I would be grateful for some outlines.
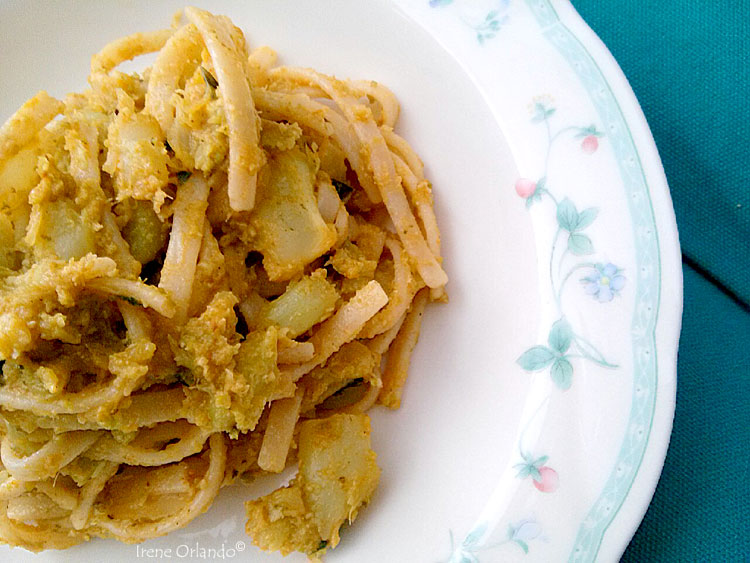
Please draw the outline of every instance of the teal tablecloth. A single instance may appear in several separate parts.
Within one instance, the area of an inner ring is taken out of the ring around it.
[[[664,470],[649,511],[622,560],[627,562],[750,561],[750,308],[750,0],[662,0],[572,0],[575,7],[613,53],[630,82],[642,106],[660,151],[674,203],[683,253],[684,287],[684,317],[679,353],[677,403],[674,428]]]

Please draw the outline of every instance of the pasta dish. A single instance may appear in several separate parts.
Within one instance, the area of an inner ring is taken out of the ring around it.
[[[179,529],[207,510],[222,486],[298,466],[291,483],[246,504],[247,532],[262,550],[303,552],[315,561],[339,542],[339,532],[371,498],[379,479],[367,412],[375,404],[398,409],[425,305],[446,299],[440,244],[430,185],[418,156],[394,130],[400,112],[397,100],[384,85],[368,80],[340,80],[310,69],[278,66],[275,52],[266,46],[250,49],[242,32],[226,17],[187,7],[167,29],[130,35],[110,43],[92,58],[88,89],[59,100],[42,91],[25,103],[0,130],[0,542],[30,550],[63,549],[98,536],[135,544]],[[119,71],[120,63],[154,52],[154,63],[140,74]]]

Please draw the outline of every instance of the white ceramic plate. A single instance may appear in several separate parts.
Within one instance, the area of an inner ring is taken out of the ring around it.
[[[375,79],[392,87],[402,103],[400,130],[423,158],[434,187],[450,281],[450,304],[429,309],[400,412],[373,411],[373,439],[383,477],[376,496],[327,561],[614,561],[620,556],[646,509],[659,476],[669,437],[675,397],[675,361],[681,311],[681,277],[677,232],[666,182],[650,132],[629,86],[608,52],[565,0],[293,2],[198,2],[230,17],[246,31],[251,45],[268,44],[277,49],[284,63],[309,66],[340,76]],[[84,87],[90,56],[109,40],[132,32],[167,25],[178,1],[99,3],[76,0],[58,4],[4,0],[0,2],[0,74],[3,78],[0,121],[41,87],[58,96]],[[0,560],[30,561],[240,560],[279,561],[280,556],[263,554],[245,537],[243,501],[269,488],[264,482],[251,488],[235,487],[223,491],[211,510],[180,532],[135,547],[102,540],[61,552],[32,557],[24,551],[0,548]]]

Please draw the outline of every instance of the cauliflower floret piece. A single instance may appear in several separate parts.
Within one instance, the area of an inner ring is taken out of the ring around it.
[[[327,545],[322,539],[303,500],[301,487],[296,483],[289,486],[278,489],[260,499],[247,503],[247,515],[249,519],[246,528],[247,533],[252,536],[256,545],[267,551],[279,551],[284,555],[294,551],[300,551],[311,555]]]
[[[297,149],[270,154],[267,164],[261,169],[258,180],[258,198],[252,213],[251,225],[255,229],[254,246],[264,257],[263,264],[271,281],[289,280],[303,270],[305,266],[330,249],[336,241],[337,235],[334,227],[325,223],[318,209],[314,188],[316,165],[313,156]]]
[[[294,338],[304,333],[316,324],[328,318],[334,311],[339,295],[334,285],[326,279],[326,270],[318,269],[310,275],[290,284],[284,293],[272,302],[265,313],[265,320],[271,324],[287,329],[287,336]]]
[[[308,420],[300,423],[299,442],[299,474],[288,486],[246,504],[248,520],[246,530],[256,545],[265,550],[278,550],[285,554],[295,550],[303,552],[317,560],[328,547],[335,547],[339,541],[339,530],[342,524],[353,521],[362,505],[369,501],[378,483],[379,471],[375,461],[377,455],[370,449],[370,420],[366,414],[338,414],[322,419]]]
[[[163,189],[168,183],[169,175],[167,166],[168,154],[164,143],[165,137],[156,119],[144,112],[136,113],[133,100],[121,91],[118,97],[118,113],[109,126],[107,142],[108,150],[107,158],[102,169],[113,177],[116,199],[121,202],[129,196],[137,200],[153,201],[154,210],[158,213],[167,196]]]
[[[233,308],[238,299],[230,292],[220,291],[199,317],[190,319],[183,329],[175,348],[175,358],[178,364],[189,370],[190,395],[196,418],[195,423],[219,431],[245,431],[254,429],[267,403],[276,399],[293,395],[294,387],[291,381],[281,376],[276,365],[278,329],[274,327],[249,333],[241,343],[240,336],[235,330],[237,318]]]

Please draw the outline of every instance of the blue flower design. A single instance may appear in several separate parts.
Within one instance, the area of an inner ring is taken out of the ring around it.
[[[514,524],[509,524],[507,532],[507,540],[512,542],[522,549],[525,554],[528,554],[529,548],[528,542],[537,538],[542,534],[542,529],[538,522],[533,517],[529,517]]]
[[[510,526],[508,531],[510,539],[514,541],[529,541],[535,539],[541,535],[542,529],[538,522],[532,517],[520,521]]]
[[[586,293],[593,296],[600,302],[609,302],[621,291],[625,284],[626,278],[621,273],[622,270],[612,263],[603,264],[598,263],[594,265],[594,271],[588,276],[581,279]]]

